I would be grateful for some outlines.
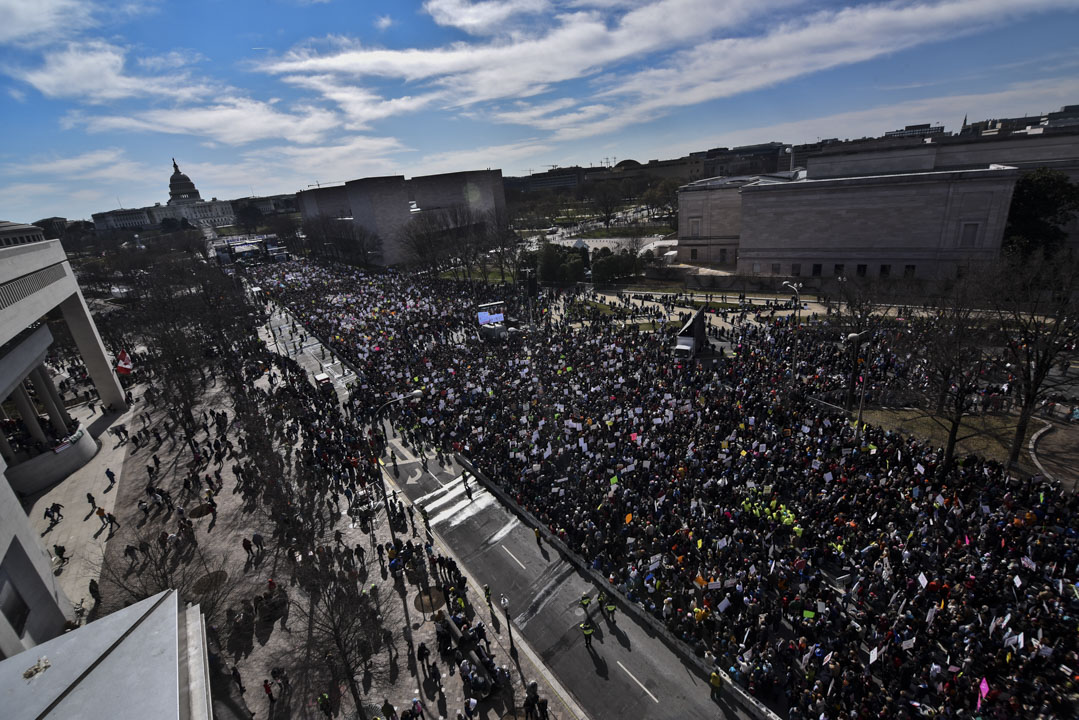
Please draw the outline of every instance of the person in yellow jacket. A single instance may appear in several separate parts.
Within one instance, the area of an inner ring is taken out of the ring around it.
[[[709,679],[709,683],[711,690],[711,700],[719,700],[721,690],[723,685],[723,679],[719,672],[718,668],[715,668],[711,674]]]
[[[587,619],[583,622],[579,626],[584,636],[586,648],[592,648],[592,636],[596,630],[589,620]]]

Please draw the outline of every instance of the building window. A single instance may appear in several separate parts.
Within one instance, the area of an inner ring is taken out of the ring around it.
[[[724,248],[720,248],[720,264],[726,264],[728,257],[727,255],[728,251]]]
[[[844,272],[844,264],[835,264],[834,269],[833,276],[842,276]]]
[[[698,249],[694,248],[693,247],[690,251],[690,259],[693,260],[697,260],[698,258]]]
[[[960,279],[964,277],[966,270],[966,266],[959,264],[957,264],[956,269],[956,279]]]
[[[700,218],[690,218],[690,236],[695,237],[700,237]]]
[[[0,609],[16,634],[21,637],[25,629],[26,622],[30,613],[30,609],[14,585],[11,577],[6,569],[0,567]]]
[[[959,248],[973,248],[977,247],[977,243],[979,227],[979,223],[963,223],[960,229]]]
[[[791,275],[795,277],[800,276],[801,270],[800,263],[792,263],[791,268]]]
[[[858,277],[866,277],[867,273],[867,264],[857,264],[856,267],[856,273]]]
[[[773,275],[779,275],[781,271],[781,267],[780,263],[772,263],[771,267],[771,271]]]
[[[880,267],[879,274],[881,278],[886,278],[890,276],[890,264],[881,264]]]
[[[822,276],[822,264],[812,264],[812,276],[817,277]]]
[[[904,265],[904,278],[910,279],[914,278],[915,274],[916,266],[914,265]]]
[[[754,262],[752,265],[752,272],[755,274],[760,274],[761,270],[761,264],[758,262]]]

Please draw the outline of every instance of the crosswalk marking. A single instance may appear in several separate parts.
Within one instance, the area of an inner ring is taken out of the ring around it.
[[[468,486],[472,494],[471,500],[465,494],[465,484],[463,476],[459,476],[442,487],[416,499],[414,504],[430,513],[436,509],[438,513],[430,516],[431,525],[436,525],[449,521],[449,527],[456,526],[486,508],[497,504],[497,499],[474,481]]]

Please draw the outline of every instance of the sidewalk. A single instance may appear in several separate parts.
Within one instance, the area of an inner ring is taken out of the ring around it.
[[[32,526],[40,533],[40,542],[52,555],[54,545],[64,546],[69,561],[62,564],[54,556],[53,565],[59,584],[74,605],[85,598],[84,607],[89,613],[94,604],[88,592],[89,580],[99,578],[100,566],[110,534],[104,531],[101,523],[87,499],[87,492],[93,495],[97,506],[103,507],[106,512],[115,512],[117,490],[124,481],[123,467],[129,446],[109,430],[123,424],[131,428],[136,413],[144,410],[144,403],[137,400],[128,411],[120,414],[103,415],[100,411],[91,414],[88,407],[84,404],[67,408],[68,414],[84,425],[100,444],[100,449],[91,461],[63,481],[40,494],[24,500],[23,504]],[[63,520],[51,527],[43,515],[45,508],[54,503],[62,505]],[[104,470],[111,468],[116,477],[116,484],[110,487]],[[132,391],[135,396],[142,395],[140,389]]]
[[[1075,492],[1079,483],[1079,424],[1051,421],[1051,428],[1033,444],[1034,451],[1032,454],[1048,474],[1061,483],[1064,489]]]

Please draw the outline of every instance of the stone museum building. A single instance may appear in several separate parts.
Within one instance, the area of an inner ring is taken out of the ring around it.
[[[505,211],[505,199],[501,170],[482,170],[420,176],[407,179],[402,176],[371,177],[349,181],[343,185],[306,190],[296,195],[304,223],[318,219],[345,220],[381,239],[381,257],[370,259],[374,264],[393,265],[410,260],[402,240],[402,233],[410,221],[420,213],[447,210],[456,207],[466,207],[476,216]]]
[[[213,199],[209,201],[203,200],[192,180],[180,170],[174,158],[173,163],[174,171],[169,180],[169,199],[165,205],[158,203],[153,206],[134,209],[121,209],[93,214],[92,218],[96,228],[100,230],[137,230],[159,226],[164,219],[186,220],[194,227],[217,227],[231,225],[236,221],[232,202]]]

